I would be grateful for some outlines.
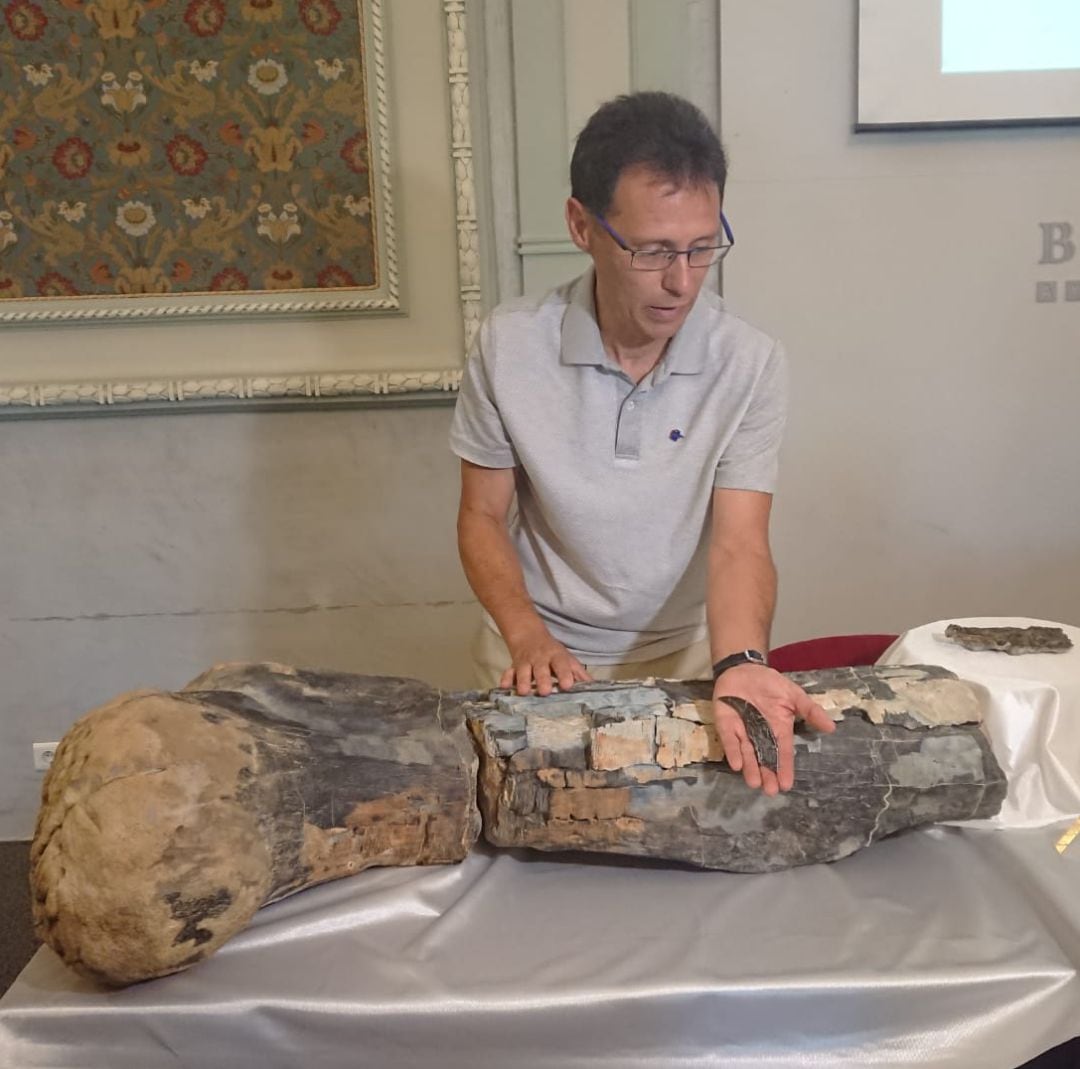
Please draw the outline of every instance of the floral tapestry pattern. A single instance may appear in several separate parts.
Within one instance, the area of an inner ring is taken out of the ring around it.
[[[345,0],[0,0],[0,298],[373,288],[379,285],[359,4]]]

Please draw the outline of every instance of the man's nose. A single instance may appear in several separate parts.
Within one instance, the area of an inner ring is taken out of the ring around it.
[[[678,294],[685,293],[690,283],[691,269],[688,260],[688,256],[684,253],[679,253],[664,271],[662,280],[664,289],[671,293]]]

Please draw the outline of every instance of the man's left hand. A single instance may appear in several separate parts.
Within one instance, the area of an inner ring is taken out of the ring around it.
[[[713,700],[717,732],[723,745],[725,756],[733,770],[742,772],[745,781],[752,789],[762,788],[767,796],[790,790],[794,782],[794,723],[797,717],[821,732],[832,733],[836,726],[819,704],[813,701],[800,687],[772,668],[755,664],[745,664],[733,667],[722,673],[714,685]],[[761,713],[775,736],[777,747],[777,772],[760,766],[742,719],[733,706],[721,700],[726,694],[750,702]]]

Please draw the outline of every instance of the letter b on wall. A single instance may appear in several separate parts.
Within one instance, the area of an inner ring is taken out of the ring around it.
[[[1039,264],[1061,264],[1070,261],[1076,253],[1076,243],[1072,240],[1073,228],[1069,222],[1039,223],[1042,234],[1042,255]]]

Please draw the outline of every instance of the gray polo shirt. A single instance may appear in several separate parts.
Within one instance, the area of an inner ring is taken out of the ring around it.
[[[516,468],[517,508],[510,534],[519,556],[528,592],[553,635],[586,664],[633,662],[663,656],[705,637],[706,563],[713,487],[773,492],[786,406],[786,362],[780,345],[727,311],[720,297],[703,291],[655,369],[636,386],[605,352],[594,312],[594,275],[592,271],[540,298],[520,298],[500,306],[483,322],[467,364],[449,438],[457,456],[486,468]]]

